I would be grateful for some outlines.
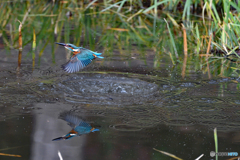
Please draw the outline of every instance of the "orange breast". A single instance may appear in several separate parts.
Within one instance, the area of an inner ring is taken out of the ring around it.
[[[74,51],[73,54],[74,55],[78,54],[82,51],[78,50],[80,51]]]
[[[72,129],[69,133],[72,134],[77,134],[77,132],[76,131]]]

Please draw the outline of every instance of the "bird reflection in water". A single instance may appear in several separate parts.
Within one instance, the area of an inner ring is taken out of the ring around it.
[[[72,138],[73,137],[80,136],[84,134],[87,134],[91,132],[99,131],[99,129],[97,129],[93,128],[90,124],[84,121],[78,116],[71,112],[67,111],[60,113],[59,118],[64,120],[68,122],[68,126],[69,124],[72,128],[72,130],[67,134],[61,137],[56,138],[51,141],[67,140]]]

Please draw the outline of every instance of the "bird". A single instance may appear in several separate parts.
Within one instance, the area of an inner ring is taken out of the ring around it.
[[[74,114],[73,113],[68,111],[65,111],[61,113],[60,114],[59,118],[64,120],[68,122],[68,125],[72,127],[72,130],[67,134],[63,136],[56,138],[52,139],[52,141],[67,140],[71,139],[71,138],[83,135],[83,134],[87,134],[91,132],[99,131],[100,130],[93,127],[88,123],[84,121],[78,116]]]
[[[93,51],[87,49],[82,47],[78,47],[72,44],[68,43],[62,43],[54,42],[57,44],[63,46],[67,49],[71,51],[73,54],[68,62],[62,65],[62,69],[68,73],[74,73],[79,71],[91,63],[94,59],[99,58],[103,59],[105,57],[100,56],[102,53],[93,52]]]

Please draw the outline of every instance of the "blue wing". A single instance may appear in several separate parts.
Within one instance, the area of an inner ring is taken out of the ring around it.
[[[89,123],[82,121],[81,121],[78,126],[76,126],[74,130],[75,130],[80,134],[86,134],[92,132],[99,131],[99,129],[93,128]]]
[[[64,111],[65,112],[60,113],[59,118],[60,118],[68,122],[68,123],[72,128],[76,128],[74,127],[79,126],[79,124],[83,124],[87,122],[85,122],[78,116],[73,113]],[[87,124],[90,126],[88,123]]]
[[[75,56],[71,58],[67,63],[62,65],[63,70],[69,73],[72,73],[77,72],[84,68],[85,67],[89,64],[91,63],[92,59],[82,60],[80,60],[76,57],[78,56]]]
[[[81,134],[79,135],[90,133],[92,130],[93,129],[95,128],[91,127],[89,123],[83,121],[79,123],[80,124],[73,129],[79,133],[77,134]]]
[[[68,122],[68,126],[69,124],[72,128],[72,131],[75,132],[77,132],[78,135],[86,134],[92,132],[99,131],[99,129],[97,129],[93,128],[90,124],[84,121],[77,115],[72,112],[67,111],[63,111],[65,112],[60,113],[59,118],[64,120]],[[53,140],[61,140],[62,138],[60,137],[55,139]],[[62,139],[67,139],[65,138],[69,135],[67,135]]]
[[[81,121],[78,125],[78,126],[85,127],[91,127],[92,128],[89,123],[85,122],[86,121]]]
[[[83,49],[83,47],[78,54],[72,56],[71,58],[66,64],[62,65],[63,70],[69,73],[72,73],[80,71],[82,69],[91,63],[93,59],[97,58],[95,57],[102,58],[104,57],[98,56],[102,54],[100,53],[93,52],[87,49]]]

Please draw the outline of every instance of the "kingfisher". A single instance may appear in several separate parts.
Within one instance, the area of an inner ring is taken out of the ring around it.
[[[68,125],[72,127],[72,130],[67,134],[61,137],[56,138],[51,141],[67,140],[77,136],[81,136],[81,135],[90,133],[91,132],[99,131],[100,130],[93,127],[88,123],[84,121],[78,116],[76,115],[71,112],[65,111],[60,114],[59,118],[64,120],[68,122]]]
[[[100,53],[94,52],[85,48],[81,47],[76,47],[75,45],[67,43],[62,43],[54,42],[57,44],[63,46],[67,49],[70,50],[73,54],[68,62],[62,65],[62,69],[67,72],[70,73],[78,72],[79,71],[91,63],[93,59],[99,58],[103,59],[105,57],[99,56],[103,53]]]

